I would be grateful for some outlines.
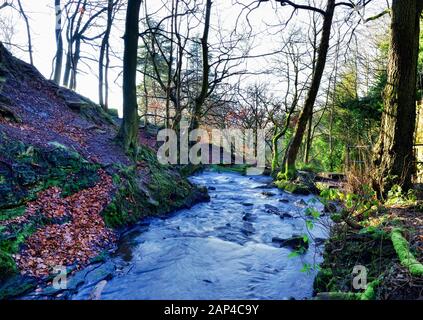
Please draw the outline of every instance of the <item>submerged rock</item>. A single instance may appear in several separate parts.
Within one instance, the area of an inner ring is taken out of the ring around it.
[[[290,238],[284,239],[276,237],[272,238],[272,242],[280,246],[281,247],[287,247],[295,250],[308,249],[309,245],[309,242],[305,240],[303,236],[295,235]]]
[[[302,199],[299,200],[294,203],[294,204],[299,207],[306,207],[307,205],[307,203]]]
[[[266,212],[271,213],[277,215],[282,219],[287,218],[292,218],[294,217],[290,214],[286,212],[282,212],[279,208],[276,207],[271,205],[265,204],[265,206]]]
[[[284,198],[280,199],[278,199],[279,202],[284,203],[289,203],[290,201],[288,199]]]
[[[267,197],[272,197],[276,195],[275,193],[266,191],[262,191],[264,192],[261,192],[261,194]]]
[[[253,227],[252,223],[248,222],[244,222],[243,226],[241,230],[242,233],[246,235],[250,235],[254,233],[255,231],[254,227]]]
[[[256,216],[254,216],[250,213],[248,212],[243,216],[242,220],[249,222],[252,222],[256,220]]]
[[[295,217],[289,213],[284,212],[279,215],[281,219],[289,218],[288,219]]]
[[[266,212],[278,215],[280,214],[280,210],[276,207],[272,205],[266,204],[264,206],[266,210]]]

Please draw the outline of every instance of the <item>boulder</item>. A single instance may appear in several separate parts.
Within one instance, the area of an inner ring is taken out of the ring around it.
[[[287,247],[296,250],[307,250],[309,246],[309,242],[305,240],[303,236],[295,235],[290,238],[284,239],[276,237],[272,238],[272,242],[280,246],[281,247]]]

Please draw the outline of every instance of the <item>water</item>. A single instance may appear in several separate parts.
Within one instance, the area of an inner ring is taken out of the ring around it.
[[[288,238],[295,234],[308,234],[311,239],[327,238],[327,229],[318,222],[310,232],[305,225],[304,213],[306,206],[303,201],[319,210],[323,209],[322,204],[314,201],[312,196],[293,196],[274,188],[267,189],[266,185],[270,180],[267,176],[247,177],[232,173],[204,172],[192,178],[194,183],[210,187],[211,202],[199,204],[190,209],[181,210],[165,219],[149,218],[129,232],[120,242],[118,252],[106,263],[112,264],[114,269],[113,276],[107,283],[101,295],[102,299],[303,299],[312,297],[312,286],[316,271],[306,272],[301,271],[306,263],[312,265],[321,262],[321,244],[316,244],[313,240],[306,254],[296,257],[290,257],[292,250],[288,248],[281,248],[272,242],[273,237]],[[95,286],[96,282],[85,281],[71,299],[88,299]],[[289,213],[293,218],[282,218],[273,212],[276,208],[282,213]]]

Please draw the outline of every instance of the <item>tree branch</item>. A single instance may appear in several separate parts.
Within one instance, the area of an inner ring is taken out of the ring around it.
[[[295,9],[303,9],[313,11],[324,15],[327,13],[323,10],[312,6],[306,5],[300,5],[288,0],[276,0],[281,3],[282,7],[283,6],[287,4],[291,6]]]

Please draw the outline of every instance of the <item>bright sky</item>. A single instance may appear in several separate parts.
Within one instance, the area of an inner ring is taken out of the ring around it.
[[[44,76],[50,78],[52,67],[52,62],[55,52],[55,20],[53,4],[53,0],[22,0],[22,4],[30,19],[30,23],[33,40],[34,56],[34,63]],[[284,33],[277,33],[268,36],[264,31],[270,25],[277,25],[281,18],[289,16],[292,11],[288,6],[281,7],[272,0],[263,4],[249,16],[250,22],[258,36],[254,43],[254,54],[274,51],[277,47],[278,39]],[[98,96],[97,64],[85,59],[86,65],[82,65],[77,81],[77,91],[97,102]],[[213,10],[213,24],[217,26],[219,20],[224,29],[231,31],[234,27],[236,19],[240,11],[241,5],[235,5],[236,0],[215,0]],[[26,34],[23,20],[16,12],[11,15],[10,11],[3,9],[0,15],[0,19],[7,23],[8,19],[11,19],[15,35],[11,41],[24,46],[26,42]],[[120,110],[122,105],[120,68],[113,68],[109,79],[113,82],[110,88],[110,106]],[[122,50],[123,21],[119,21],[113,31],[111,42],[112,48],[118,55]],[[265,68],[270,58],[248,61],[248,68],[253,71]],[[370,12],[379,12],[386,7],[386,0],[374,0],[372,6],[367,10],[366,15]],[[298,26],[300,21],[308,21],[308,11],[299,10],[294,16],[295,22],[294,26]],[[28,62],[28,54],[16,48],[12,48],[13,54]],[[148,0],[149,5],[153,7],[163,0]],[[248,5],[253,0],[237,0]],[[120,61],[114,60],[111,65],[120,66]],[[90,54],[95,58],[97,53],[91,50]],[[4,40],[2,33],[0,29],[0,40]],[[299,4],[307,1],[298,0]],[[246,20],[242,19],[244,25]],[[317,4],[321,1],[316,0]]]

